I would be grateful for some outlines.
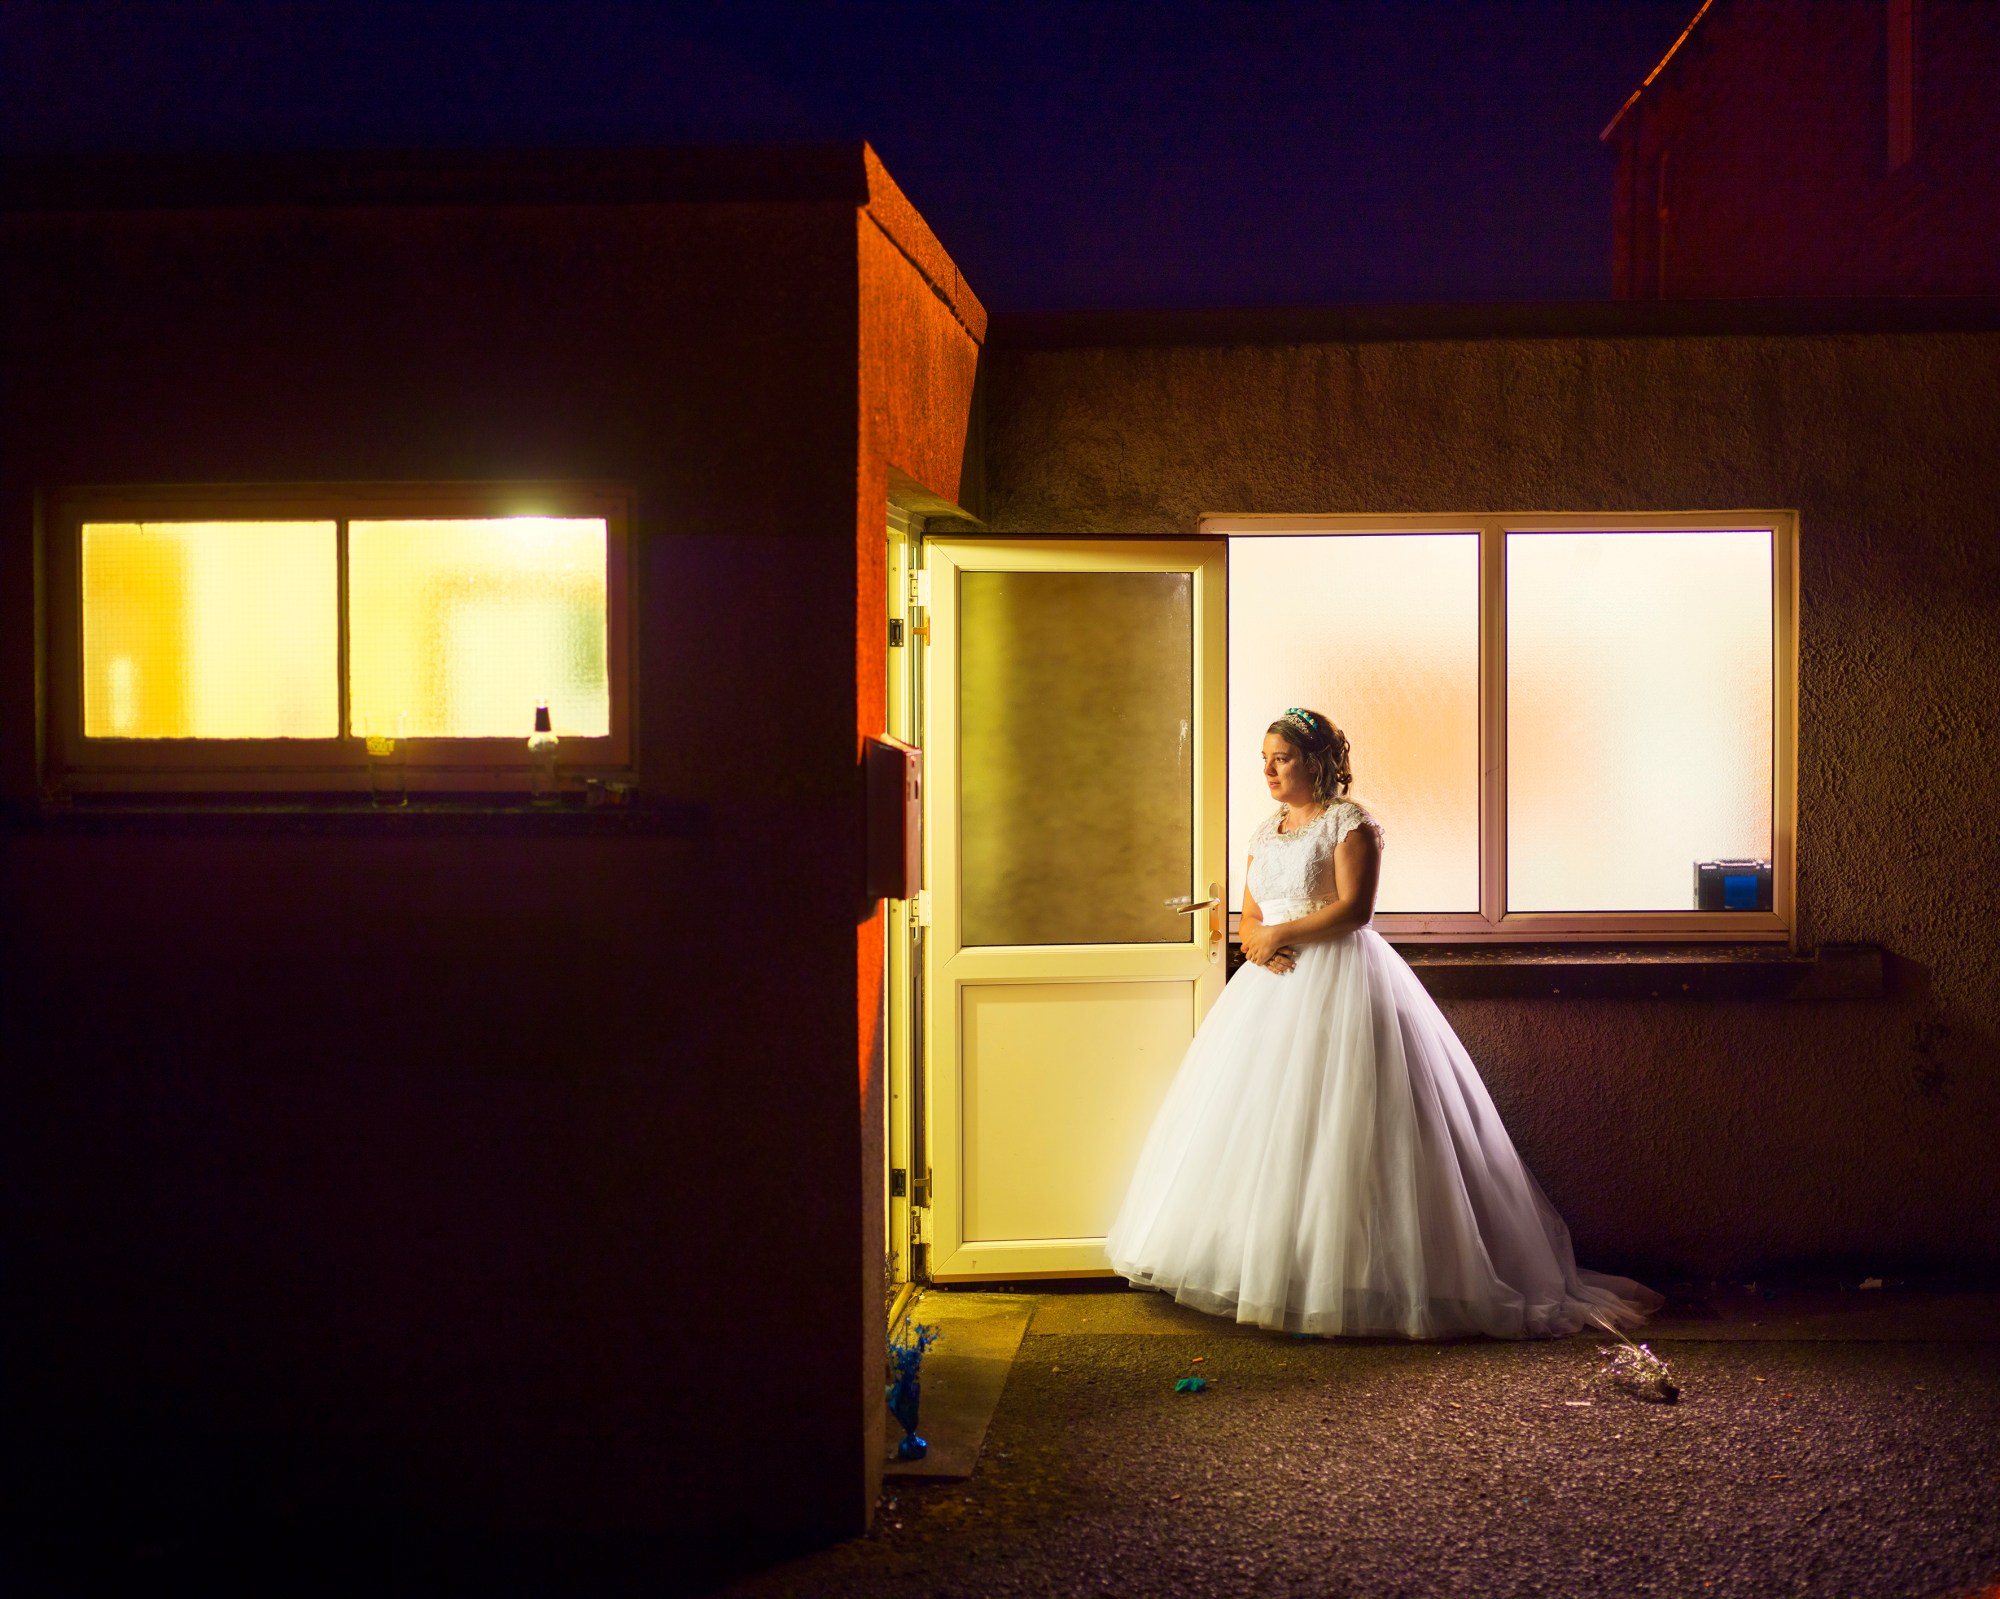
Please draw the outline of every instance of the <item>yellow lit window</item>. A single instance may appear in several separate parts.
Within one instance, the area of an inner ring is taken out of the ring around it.
[[[352,705],[355,730],[393,727],[404,718],[408,737],[504,737],[521,728],[539,702],[550,706],[554,729],[561,737],[604,737],[610,730],[610,687],[607,672],[607,531],[602,518],[520,517],[470,520],[356,520],[348,527]]]
[[[398,738],[415,786],[510,789],[526,780],[525,741],[540,705],[548,705],[568,772],[622,769],[629,759],[624,690],[624,500],[609,491],[364,489],[314,491],[109,491],[60,501],[51,567],[53,614],[76,617],[75,635],[53,641],[51,745],[61,780],[77,788],[365,788],[367,735]]]
[[[1212,517],[1203,530],[1229,537],[1229,733],[1232,902],[1238,898],[1248,836],[1269,806],[1256,763],[1265,726],[1287,705],[1304,703],[1328,713],[1353,739],[1356,798],[1375,810],[1388,835],[1376,912],[1383,932],[1416,939],[1785,939],[1792,925],[1796,521],[1788,512],[1724,517]]]
[[[86,523],[81,530],[83,593],[83,731],[93,739],[301,739],[333,737],[339,731],[337,528],[333,522],[224,522]]]

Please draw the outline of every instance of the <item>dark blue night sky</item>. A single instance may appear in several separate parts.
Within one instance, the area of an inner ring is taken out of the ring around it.
[[[0,0],[0,142],[9,150],[610,145],[867,137],[994,310],[1600,298],[1609,294],[1610,166],[1596,135],[1683,27],[1697,0],[1479,0],[1475,3],[959,3],[630,3],[392,4],[377,0],[213,0],[209,3]]]

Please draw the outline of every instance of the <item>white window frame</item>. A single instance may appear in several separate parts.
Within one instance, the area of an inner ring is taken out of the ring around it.
[[[610,732],[604,737],[563,737],[560,769],[570,777],[627,775],[632,766],[634,609],[631,579],[631,493],[619,485],[533,483],[107,487],[66,489],[48,497],[42,512],[46,612],[46,787],[58,793],[367,793],[365,739],[350,730],[347,529],[352,520],[471,519],[529,516],[601,518],[606,524],[607,632]],[[338,528],[338,734],[325,739],[85,738],[83,718],[81,532],[87,522],[332,521]],[[524,730],[520,738],[409,738],[407,780],[411,792],[525,792],[530,786]]]
[[[1796,925],[1797,619],[1798,615],[1797,514],[1789,511],[1740,510],[1639,514],[1479,513],[1460,515],[1208,515],[1199,521],[1201,535],[1216,538],[1445,533],[1477,534],[1479,541],[1480,784],[1479,791],[1480,910],[1475,914],[1381,913],[1373,921],[1379,932],[1400,942],[1794,942]],[[1772,911],[1510,912],[1506,909],[1506,538],[1509,533],[1571,532],[1767,531],[1771,532],[1773,628]]]

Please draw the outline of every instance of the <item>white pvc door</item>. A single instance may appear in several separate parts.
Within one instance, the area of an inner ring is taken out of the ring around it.
[[[926,967],[932,1151],[931,1276],[940,1281],[1092,1274],[1109,1271],[1101,1245],[1161,1097],[1224,975],[1221,907],[1185,909],[1219,895],[1224,882],[1224,556],[1221,542],[927,541],[931,601],[927,738],[931,902]]]

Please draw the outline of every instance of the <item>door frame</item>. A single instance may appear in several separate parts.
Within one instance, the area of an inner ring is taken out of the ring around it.
[[[923,1226],[929,1186],[921,1025],[922,987],[923,896],[920,888],[913,898],[884,900],[883,1129],[885,1246],[892,1285],[887,1318],[892,1330],[905,1310],[915,1286],[927,1280]],[[885,624],[889,637],[885,657],[885,732],[919,748],[923,738],[923,623],[917,590],[922,563],[923,517],[890,500],[887,510]]]
[[[1113,1276],[1099,1237],[1004,1241],[965,1239],[961,994],[970,985],[1004,983],[1173,981],[1191,986],[1190,1034],[1221,991],[1227,969],[1225,906],[1191,916],[1187,942],[1168,945],[1079,945],[965,950],[959,946],[958,691],[958,573],[967,570],[1058,571],[1185,571],[1191,575],[1193,857],[1190,880],[1197,900],[1210,882],[1226,894],[1227,541],[1211,538],[1143,540],[949,535],[925,540],[929,634],[925,668],[925,943],[921,976],[924,1018],[923,1058],[933,1171],[927,1227],[932,1280],[959,1282]]]

